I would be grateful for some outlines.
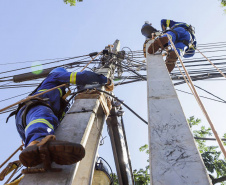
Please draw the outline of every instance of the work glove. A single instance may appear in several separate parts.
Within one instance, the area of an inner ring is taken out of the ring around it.
[[[113,80],[112,80],[108,78],[108,81],[106,85],[105,86],[105,90],[108,91],[113,91],[114,87],[114,85]]]

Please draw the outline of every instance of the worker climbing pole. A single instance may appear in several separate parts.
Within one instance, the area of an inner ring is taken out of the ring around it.
[[[159,37],[150,39],[146,43],[147,69],[148,102],[149,122],[149,132],[150,166],[152,184],[201,184],[211,184],[211,180],[209,178],[197,148],[196,148],[195,143],[179,102],[170,78],[169,74],[176,64],[179,69],[201,108],[209,123],[222,151],[225,157],[225,150],[221,141],[195,89],[191,79],[181,59],[181,56],[188,57],[195,55],[196,43],[194,33],[194,29],[190,26],[186,24],[163,19],[161,22],[162,30],[164,31]],[[184,75],[176,63],[178,58],[184,70],[186,75]],[[163,60],[164,52],[166,52],[165,66]],[[167,26],[171,28],[167,32],[166,30]],[[148,25],[144,25],[146,28]],[[167,73],[166,66],[168,70]]]
[[[95,71],[96,73],[86,71],[77,73],[75,72],[69,73],[63,68],[59,68],[53,69],[44,81],[32,92],[28,98],[5,108],[4,110],[16,104],[20,103],[19,108],[9,116],[16,114],[18,118],[17,122],[18,130],[25,143],[25,148],[20,155],[20,160],[24,166],[31,167],[23,170],[23,174],[36,173],[34,176],[25,175],[20,184],[62,184],[91,184],[99,142],[104,122],[109,115],[114,113],[111,111],[113,99],[104,92],[113,90],[113,80],[115,68],[115,64],[121,60],[120,57],[122,56],[119,51],[119,47],[120,43],[117,39],[114,44],[108,46],[102,51],[97,54],[90,62],[95,59],[98,55],[102,56],[101,62]],[[53,105],[57,103],[58,96],[64,99],[72,92],[66,93],[65,88],[69,82],[78,85],[78,90],[76,94],[72,94],[71,98],[74,98],[74,103],[60,125],[57,120],[61,120],[64,110],[68,110],[66,106],[58,111],[47,102],[52,102]],[[122,167],[117,172],[119,177],[120,184],[133,184],[131,164]],[[117,153],[113,154],[121,161],[115,161],[117,166],[121,166],[120,162],[126,164],[130,162],[127,148],[125,151],[121,152],[121,156]],[[58,117],[50,120],[48,110]],[[28,114],[40,114],[39,112],[47,113],[45,117],[44,113],[41,117]],[[125,142],[125,133],[118,135],[124,137],[122,146]],[[58,86],[50,86],[54,82],[58,82]],[[40,106],[47,110],[47,111],[40,111]],[[123,173],[129,170],[129,173],[120,175],[119,173]],[[30,75],[24,75],[29,79],[31,79]],[[112,123],[108,121],[108,125],[110,128]],[[37,110],[31,111],[31,110],[38,106]],[[81,70],[83,71],[89,64],[89,63]],[[39,173],[45,171],[45,175]],[[58,173],[49,173],[50,171]],[[122,158],[127,155],[126,159]],[[14,79],[18,79],[17,75]],[[83,161],[79,162],[83,157]],[[41,166],[35,167],[40,164]]]

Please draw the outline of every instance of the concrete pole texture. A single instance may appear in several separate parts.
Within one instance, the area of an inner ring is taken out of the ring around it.
[[[160,53],[150,55],[146,51],[147,61],[147,95],[148,93],[147,102],[148,106],[149,138],[150,162],[150,173],[151,185],[208,185],[212,184],[209,178],[200,154],[197,148],[192,134],[186,119],[182,108],[173,85],[169,74],[162,56]],[[153,41],[149,41],[147,44],[146,49],[147,50],[149,46]]]

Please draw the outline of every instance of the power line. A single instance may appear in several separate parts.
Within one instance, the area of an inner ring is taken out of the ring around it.
[[[14,64],[24,63],[33,62],[48,61],[49,60],[58,60],[69,59],[73,58],[73,59],[76,57],[65,57],[61,58],[57,58],[49,59],[33,60],[29,61],[19,62],[8,63],[0,64],[1,65],[8,65],[11,64],[9,65]],[[83,56],[78,56],[75,58],[85,57],[86,56],[90,56],[88,55],[81,55]]]

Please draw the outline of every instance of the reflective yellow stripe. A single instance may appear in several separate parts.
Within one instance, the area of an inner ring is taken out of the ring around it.
[[[43,123],[47,125],[47,126],[53,130],[55,129],[53,127],[47,120],[43,119],[36,119],[32,121],[26,126],[25,131],[25,133],[27,129],[32,125],[36,123]]]
[[[37,92],[42,92],[47,90],[49,89],[42,89]]]
[[[60,93],[60,97],[62,97],[62,91],[59,87],[58,89]]]
[[[60,97],[62,97],[62,91],[59,87],[58,89],[60,93]],[[42,92],[47,90],[49,89],[42,89],[37,92]]]
[[[72,84],[76,84],[76,76],[77,72],[72,72],[70,76],[70,83]]]
[[[184,23],[180,23],[173,25],[175,26],[184,25],[188,27],[189,27],[189,25]]]
[[[169,27],[170,23],[170,20],[166,20],[166,27]]]

